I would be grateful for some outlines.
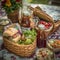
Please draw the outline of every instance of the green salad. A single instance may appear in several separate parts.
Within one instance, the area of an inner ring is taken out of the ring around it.
[[[27,30],[23,32],[25,38],[24,39],[23,41],[22,39],[18,41],[19,44],[23,44],[27,45],[32,44],[32,41],[33,43],[35,39],[36,40],[37,33],[36,32],[33,28],[32,30]]]

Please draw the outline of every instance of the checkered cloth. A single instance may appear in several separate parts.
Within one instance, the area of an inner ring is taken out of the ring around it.
[[[14,54],[5,49],[3,43],[3,39],[1,33],[0,34],[0,60],[2,59],[5,60],[34,60],[35,56],[36,55],[32,55],[32,57],[28,58],[24,58],[17,56]],[[54,6],[45,5],[35,4],[30,5],[34,7],[36,6],[40,6],[42,9],[42,10],[46,11],[46,13],[50,15],[50,16],[54,18],[54,20],[56,20],[60,19],[60,7]],[[47,38],[51,39],[49,38],[57,38],[57,32],[59,36],[58,38],[60,39],[60,35],[59,31],[60,33],[60,28],[58,28],[58,30],[50,36]],[[60,60],[60,53],[58,53],[60,52],[56,53],[56,60]],[[2,16],[3,18],[3,14],[6,14],[4,13],[1,14],[0,17],[1,17],[2,14]],[[56,36],[55,34],[56,32]],[[0,13],[1,13],[1,12],[0,11]],[[6,16],[5,15],[5,17],[6,17]],[[52,36],[53,36],[54,37],[52,37]]]

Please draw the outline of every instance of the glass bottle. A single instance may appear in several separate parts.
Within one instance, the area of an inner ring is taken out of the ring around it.
[[[21,0],[23,1],[22,4],[23,4],[22,13],[21,25],[24,27],[30,27],[30,24],[33,20],[33,12],[28,8],[29,4],[27,0]]]
[[[40,48],[46,47],[46,39],[45,38],[43,30],[42,33],[39,29],[37,32],[37,47]]]

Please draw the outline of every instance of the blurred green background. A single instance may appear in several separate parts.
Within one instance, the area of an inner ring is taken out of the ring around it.
[[[49,0],[31,0],[32,3],[44,4],[48,4]]]
[[[60,6],[60,0],[26,0],[34,4],[45,4],[52,5],[56,5]]]

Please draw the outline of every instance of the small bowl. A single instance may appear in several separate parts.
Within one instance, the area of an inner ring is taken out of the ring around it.
[[[52,51],[47,48],[41,48],[36,52],[36,56],[37,60],[55,60],[55,55]],[[39,55],[39,53],[40,53],[40,54]]]
[[[0,31],[3,31],[5,26],[6,26],[12,23],[10,20],[11,19],[0,19]]]
[[[13,23],[9,20],[11,19],[0,19],[0,24],[1,26],[5,26],[9,24],[9,23]]]
[[[51,39],[47,41],[47,47],[53,51],[54,52],[59,52],[60,50],[60,48],[59,48],[55,46],[54,47],[50,44],[53,44],[54,41],[58,39]]]

